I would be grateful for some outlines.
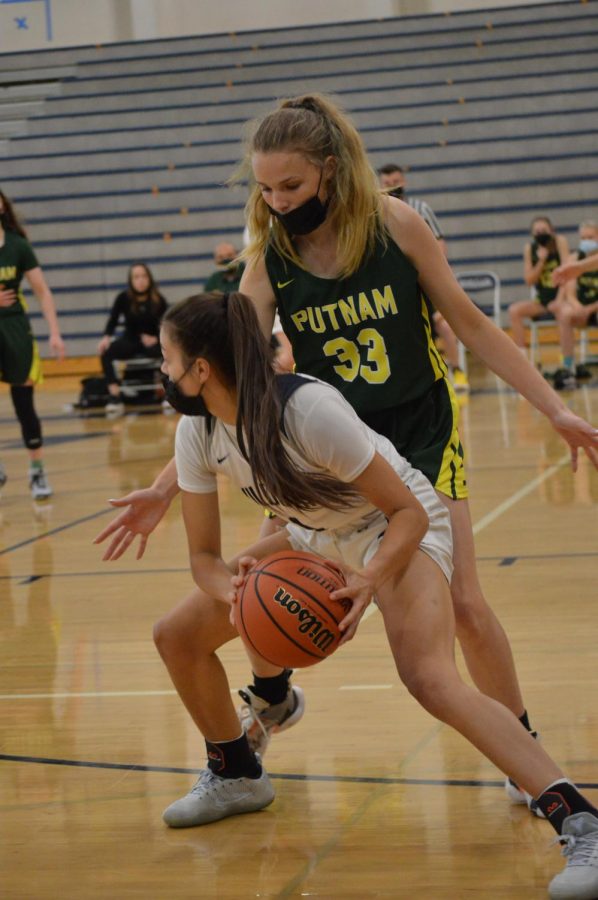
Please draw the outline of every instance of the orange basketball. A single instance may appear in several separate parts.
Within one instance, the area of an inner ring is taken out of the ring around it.
[[[320,557],[306,552],[282,551],[264,558],[253,567],[248,574],[238,602],[235,606],[235,622],[240,635],[246,644],[264,659],[275,665],[287,668],[308,667],[331,655],[338,646],[341,636],[338,625],[352,606],[349,600],[332,601],[329,594],[347,584],[340,570]]]

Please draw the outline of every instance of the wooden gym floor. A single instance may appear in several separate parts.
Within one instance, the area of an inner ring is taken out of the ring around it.
[[[37,394],[47,442],[46,465],[55,493],[50,503],[34,505],[28,493],[26,458],[5,387],[0,389],[0,456],[10,476],[0,498],[0,894],[4,900],[81,900],[100,898],[159,900],[303,897],[402,900],[529,900],[546,897],[546,884],[563,863],[549,826],[506,801],[500,774],[460,737],[425,714],[399,685],[377,612],[364,621],[354,642],[321,666],[295,674],[307,697],[307,713],[299,726],[273,739],[266,761],[278,793],[274,804],[265,811],[190,830],[170,831],[161,821],[162,809],[189,788],[203,762],[203,744],[177,698],[151,640],[152,623],[189,589],[186,542],[177,502],[150,541],[145,559],[136,563],[132,554],[106,565],[92,539],[111,517],[106,500],[148,484],[170,457],[177,417],[140,413],[113,420],[64,412],[63,405],[76,397],[77,381],[53,378]],[[566,447],[532,408],[481,370],[474,370],[474,391],[463,407],[462,435],[466,445],[480,575],[486,594],[510,636],[528,709],[545,745],[565,769],[598,802],[597,616],[598,478],[583,456],[576,477],[569,472]],[[227,554],[254,540],[261,511],[222,484],[223,528]],[[238,641],[222,653],[233,689],[247,683],[249,670]],[[566,397],[572,407],[598,424],[598,381]]]

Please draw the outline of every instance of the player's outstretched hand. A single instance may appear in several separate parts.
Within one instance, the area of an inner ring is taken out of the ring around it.
[[[557,413],[551,420],[552,425],[569,445],[571,453],[571,463],[573,471],[577,471],[578,457],[578,451],[580,447],[584,450],[594,467],[598,469],[598,430],[585,420],[565,407]]]
[[[136,556],[137,561],[143,556],[149,536],[163,517],[169,506],[169,500],[159,491],[154,488],[135,491],[121,498],[108,500],[111,506],[123,509],[110,524],[100,532],[94,540],[94,544],[99,544],[108,538],[113,537],[102,558],[104,562],[119,559],[127,550],[137,535],[141,536]]]
[[[575,279],[579,277],[580,271],[577,261],[566,261],[555,269],[552,271],[552,281],[555,286],[560,286],[566,283],[567,281]]]
[[[374,586],[363,574],[353,570],[334,561],[333,565],[342,570],[347,582],[346,586],[330,593],[332,600],[349,600],[352,607],[339,624],[339,628],[343,635],[339,647],[353,638],[362,617],[374,594]]]

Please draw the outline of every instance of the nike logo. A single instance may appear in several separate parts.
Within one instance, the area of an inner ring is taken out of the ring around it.
[[[292,283],[295,280],[293,279],[290,280],[285,282],[282,282],[278,281],[277,284],[278,289],[281,289],[287,286]]]
[[[226,459],[228,458],[228,454],[227,454],[220,458],[217,458],[217,463],[220,464]]]

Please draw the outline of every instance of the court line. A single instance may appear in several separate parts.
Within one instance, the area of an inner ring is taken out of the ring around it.
[[[109,512],[114,512],[112,506],[97,512],[70,522],[25,540],[1,550],[0,551],[0,556],[4,555],[8,553],[43,539],[54,534],[58,533],[99,517]]]
[[[177,691],[173,689],[157,690],[100,691],[76,692],[56,692],[9,694],[0,694],[0,701],[39,699],[52,699],[85,698],[89,699],[100,698],[172,696],[178,696]],[[345,685],[339,686],[338,690],[372,690],[391,689],[396,685],[390,684],[363,684],[359,685]],[[238,688],[231,688],[230,693],[235,697],[238,692]]]
[[[75,572],[44,572],[36,575],[35,578],[57,578],[118,576],[133,575],[189,573],[188,565],[181,567],[167,567],[147,569],[110,569]],[[571,559],[586,559],[598,556],[598,550],[594,551],[576,552],[565,552],[550,554],[520,554],[516,556],[505,556],[504,554],[492,556],[476,556],[476,563],[497,562],[502,566],[509,566],[516,562],[528,560],[548,560],[553,561]],[[0,575],[0,581],[6,581],[11,580],[24,582],[24,580],[33,577],[31,573],[11,575]]]
[[[476,535],[519,502],[546,480],[559,471],[559,469],[570,461],[570,453],[567,452],[551,466],[542,473],[533,479],[497,506],[472,526],[473,534]],[[362,617],[362,622],[367,620],[377,610],[377,606],[372,602]],[[501,559],[510,559],[512,558],[503,556]]]
[[[358,684],[354,685],[341,685],[338,689],[342,691],[350,691],[373,690],[383,690],[392,689],[394,685],[392,684]]]
[[[276,773],[268,772],[270,779],[307,782],[342,783],[388,785],[417,785],[447,787],[481,787],[504,788],[504,780],[476,779],[443,779],[409,778],[382,776],[350,776],[296,773]],[[173,774],[182,774],[195,775],[201,772],[202,768],[94,761],[0,753],[0,761],[82,768],[131,771]],[[576,786],[586,789],[598,788],[598,784],[576,782]],[[418,752],[421,747],[417,747],[413,752]],[[426,744],[430,738],[425,739]]]
[[[473,534],[477,534],[520,501],[546,480],[559,471],[559,469],[570,461],[570,453],[567,452],[554,464],[513,494],[473,525]]]

